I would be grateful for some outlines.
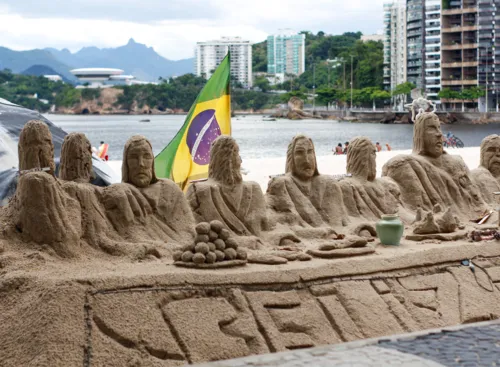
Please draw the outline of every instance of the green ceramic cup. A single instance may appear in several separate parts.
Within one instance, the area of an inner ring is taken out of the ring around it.
[[[400,245],[400,241],[403,234],[404,226],[397,214],[392,214],[390,215],[382,215],[382,219],[376,224],[377,235],[383,245],[389,245],[396,246]]]

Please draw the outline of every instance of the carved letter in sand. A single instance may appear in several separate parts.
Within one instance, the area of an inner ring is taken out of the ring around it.
[[[175,332],[186,346],[190,363],[236,358],[249,355],[250,351],[243,337],[234,337],[229,334],[224,333],[223,329],[236,321],[237,314],[232,306],[223,298],[197,298],[171,302],[162,307],[165,316],[171,323]]]
[[[254,292],[246,294],[250,305],[255,315],[258,322],[263,328],[267,339],[273,352],[310,347],[341,341],[340,337],[336,335],[322,311],[314,299],[301,300],[296,290],[287,292]]]

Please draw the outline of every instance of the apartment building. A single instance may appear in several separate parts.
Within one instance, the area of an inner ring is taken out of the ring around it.
[[[440,99],[438,98],[438,94],[441,89],[441,6],[442,0],[425,0],[425,83],[425,90],[427,98],[438,104],[440,103]]]
[[[249,41],[243,40],[239,37],[223,37],[219,40],[203,42],[198,42],[195,51],[195,72],[197,76],[203,76],[208,79],[227,54],[229,49],[231,53],[231,79],[241,84],[245,87],[252,87],[253,80],[252,75],[252,45]]]
[[[268,74],[274,75],[283,80],[286,74],[301,75],[305,70],[305,36],[289,29],[284,29],[273,35],[268,36],[267,41],[267,49],[268,63],[267,70]]]
[[[405,82],[407,77],[407,67],[406,28],[406,6],[405,1],[399,0],[384,4],[384,88],[387,90],[393,90],[397,85]]]
[[[416,87],[421,89],[425,88],[424,70],[425,68],[424,63],[425,37],[424,8],[425,0],[407,0],[406,4],[407,22],[406,26],[407,28],[406,38],[407,44],[407,81],[413,83]]]

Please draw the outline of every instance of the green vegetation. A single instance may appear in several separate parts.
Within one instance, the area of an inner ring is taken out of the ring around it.
[[[459,101],[463,104],[467,102],[472,102],[480,97],[484,97],[486,92],[483,88],[479,87],[470,87],[459,91],[453,90],[449,88],[444,88],[438,93],[438,97],[441,99],[454,100]]]

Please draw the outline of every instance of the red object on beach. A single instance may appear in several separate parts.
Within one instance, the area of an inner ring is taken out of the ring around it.
[[[109,146],[108,144],[103,144],[99,147],[99,151],[98,154],[99,158],[103,159],[108,160],[107,154]]]

